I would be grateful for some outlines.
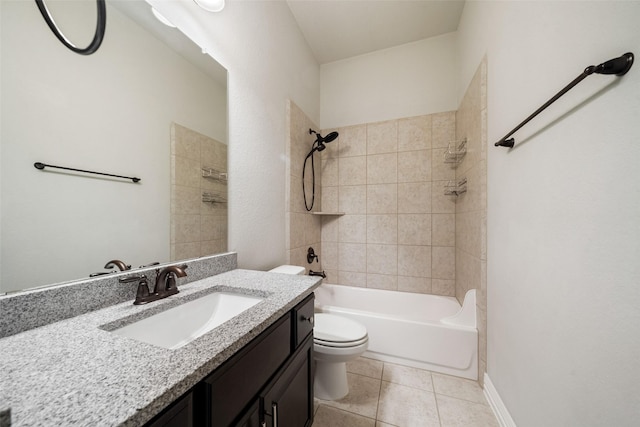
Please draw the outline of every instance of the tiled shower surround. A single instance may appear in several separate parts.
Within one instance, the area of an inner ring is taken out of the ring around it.
[[[171,132],[171,260],[185,259],[225,252],[227,248],[227,184],[226,180],[227,164],[227,145],[173,122]],[[224,173],[222,179],[215,173],[210,176],[202,171],[212,169]],[[216,193],[215,202],[204,200],[204,192],[210,200],[214,199],[212,193]]]
[[[444,184],[455,177],[455,170],[442,161],[447,144],[455,139],[455,111],[436,114],[353,126],[337,129],[341,136],[322,153],[322,210],[344,212],[344,216],[324,217],[322,229],[322,262],[332,283],[384,289],[455,296],[455,196],[444,196]]]
[[[477,312],[479,336],[479,379],[481,383],[486,369],[486,146],[486,58],[480,65],[457,111],[323,130],[323,135],[335,130],[340,134],[338,139],[328,144],[325,150],[316,154],[316,203],[312,211],[326,215],[311,215],[305,211],[302,190],[302,166],[315,138],[308,131],[315,126],[293,102],[289,102],[289,117],[287,201],[287,236],[289,263],[327,272],[329,283],[391,290],[455,296],[461,303],[467,290],[477,289]],[[466,138],[466,154],[458,164],[445,163],[444,156],[450,142],[454,147]],[[447,181],[457,182],[466,178],[468,191],[457,196],[444,194]],[[307,264],[306,251],[310,245],[320,254],[320,263]],[[307,170],[307,188],[311,188],[310,170]]]
[[[456,139],[467,138],[467,153],[456,169],[456,180],[467,178],[467,192],[459,197],[456,203],[456,240],[455,244],[456,252],[456,296],[461,302],[467,290],[476,289],[477,320],[479,341],[479,382],[483,385],[483,376],[486,369],[487,320],[486,309],[486,284],[487,236],[486,229],[487,207],[487,106],[486,98],[487,78],[487,63],[485,58],[481,63],[472,80],[456,113]]]

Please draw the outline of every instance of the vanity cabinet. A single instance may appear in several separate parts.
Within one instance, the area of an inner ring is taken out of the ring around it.
[[[175,426],[218,427],[236,426],[247,427],[310,427],[313,420],[313,310],[314,295],[312,294],[275,322],[193,388],[189,393],[166,409],[146,426],[153,427]],[[185,408],[184,399],[189,401],[189,408]],[[174,413],[182,415],[179,419]]]

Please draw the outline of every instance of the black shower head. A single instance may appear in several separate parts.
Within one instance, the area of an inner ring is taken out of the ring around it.
[[[324,137],[319,133],[311,129],[309,129],[309,133],[311,134],[315,134],[316,135],[316,139],[315,144],[316,142],[319,146],[323,146],[323,148],[316,150],[321,152],[324,148],[323,144],[332,142],[333,141],[339,136],[338,132],[335,131],[330,133],[325,137]]]

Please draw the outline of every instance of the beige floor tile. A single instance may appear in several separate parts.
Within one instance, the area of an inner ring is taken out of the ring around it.
[[[319,400],[320,404],[334,407],[371,418],[375,419],[377,410],[380,393],[380,386],[381,380],[355,374],[347,373],[349,388],[349,392],[347,396],[342,399],[334,401],[329,401]]]
[[[314,421],[312,425],[314,427],[375,427],[375,419],[368,418],[352,413],[328,406],[320,405],[318,410],[315,415]]]
[[[476,381],[466,379],[437,373],[432,373],[433,382],[435,393],[445,395],[478,403],[487,404],[485,397],[481,388]]]
[[[440,427],[435,397],[434,393],[384,381],[383,380],[381,389],[379,406],[376,419],[383,422],[402,427]]]
[[[498,427],[499,425],[492,411],[488,405],[468,401],[454,398],[442,395],[436,395],[441,424],[442,427]]]
[[[384,423],[379,421],[376,421],[375,427],[398,427],[391,424]]]
[[[384,363],[384,369],[382,379],[389,382],[433,392],[434,391],[432,381],[431,372],[421,369],[388,363]]]
[[[380,361],[362,357],[349,362],[347,362],[347,372],[353,373],[366,376],[373,378],[380,379],[382,378],[383,362]]]

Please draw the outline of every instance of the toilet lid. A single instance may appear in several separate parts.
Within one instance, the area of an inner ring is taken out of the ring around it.
[[[344,343],[358,341],[362,340],[367,337],[367,329],[360,323],[345,317],[326,313],[316,313],[314,323],[314,338],[319,341],[338,343]]]

